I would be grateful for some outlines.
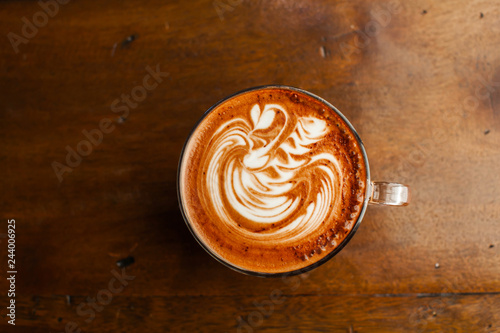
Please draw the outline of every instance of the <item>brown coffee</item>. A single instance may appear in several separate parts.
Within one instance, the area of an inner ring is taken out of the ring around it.
[[[366,167],[361,148],[356,136],[344,120],[326,104],[302,92],[282,87],[268,87],[242,93],[228,99],[213,108],[198,125],[187,142],[181,162],[179,176],[179,189],[182,208],[193,232],[209,251],[224,262],[246,271],[262,273],[279,273],[295,271],[317,262],[333,251],[351,231],[362,210],[366,188]]]

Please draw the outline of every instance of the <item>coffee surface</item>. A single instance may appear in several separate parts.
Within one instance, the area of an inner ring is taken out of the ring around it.
[[[360,146],[349,126],[325,104],[310,96],[291,89],[274,87],[245,92],[224,101],[207,114],[194,131],[186,145],[180,168],[180,192],[184,212],[198,238],[214,255],[236,267],[250,271],[264,273],[283,273],[306,267],[330,254],[351,231],[362,209],[366,186],[366,168]]]

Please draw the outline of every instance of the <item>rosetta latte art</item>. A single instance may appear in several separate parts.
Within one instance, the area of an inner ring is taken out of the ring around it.
[[[232,118],[218,127],[209,143],[202,161],[202,166],[206,173],[201,184],[208,195],[204,198],[205,203],[230,232],[244,239],[260,242],[272,241],[284,244],[296,243],[313,232],[332,215],[333,211],[340,205],[343,181],[342,172],[338,159],[331,153],[318,149],[329,130],[325,121],[311,116],[300,117],[277,104],[267,104],[261,109],[258,104],[252,107],[247,117],[240,116]]]

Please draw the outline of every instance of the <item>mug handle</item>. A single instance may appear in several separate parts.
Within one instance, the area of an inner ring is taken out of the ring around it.
[[[410,200],[410,190],[408,186],[403,184],[387,182],[379,182],[375,181],[371,183],[371,195],[369,199],[370,204],[384,205],[395,206],[405,206],[409,204]]]

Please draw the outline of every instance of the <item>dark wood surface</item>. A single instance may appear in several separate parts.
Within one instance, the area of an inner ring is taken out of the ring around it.
[[[2,1],[0,5],[0,171],[0,296],[1,332],[62,332],[73,327],[90,332],[500,332],[500,4],[494,1],[289,1],[74,1],[59,6],[59,12],[39,27],[36,35],[13,48],[8,36],[22,35],[23,16],[30,21],[41,9],[37,1]],[[297,86],[320,95],[338,107],[359,131],[368,152],[373,179],[403,182],[412,186],[413,202],[406,208],[371,207],[355,237],[338,256],[305,276],[283,279],[263,279],[245,276],[223,267],[202,250],[189,233],[181,217],[176,196],[177,163],[184,140],[203,112],[218,100],[241,89],[269,83]],[[16,219],[17,233],[16,327],[7,324],[7,219]],[[66,165],[66,146],[75,149],[86,138],[82,132],[96,129],[109,118],[113,126],[72,171],[63,173],[61,182],[53,169],[54,161]],[[112,110],[112,103],[142,85],[148,66],[169,72],[127,115]],[[124,269],[130,277],[124,289],[113,294],[106,290],[120,269],[115,262],[131,255],[135,261]],[[97,296],[106,302],[91,321],[86,303]],[[214,3],[224,10],[219,16]]]

